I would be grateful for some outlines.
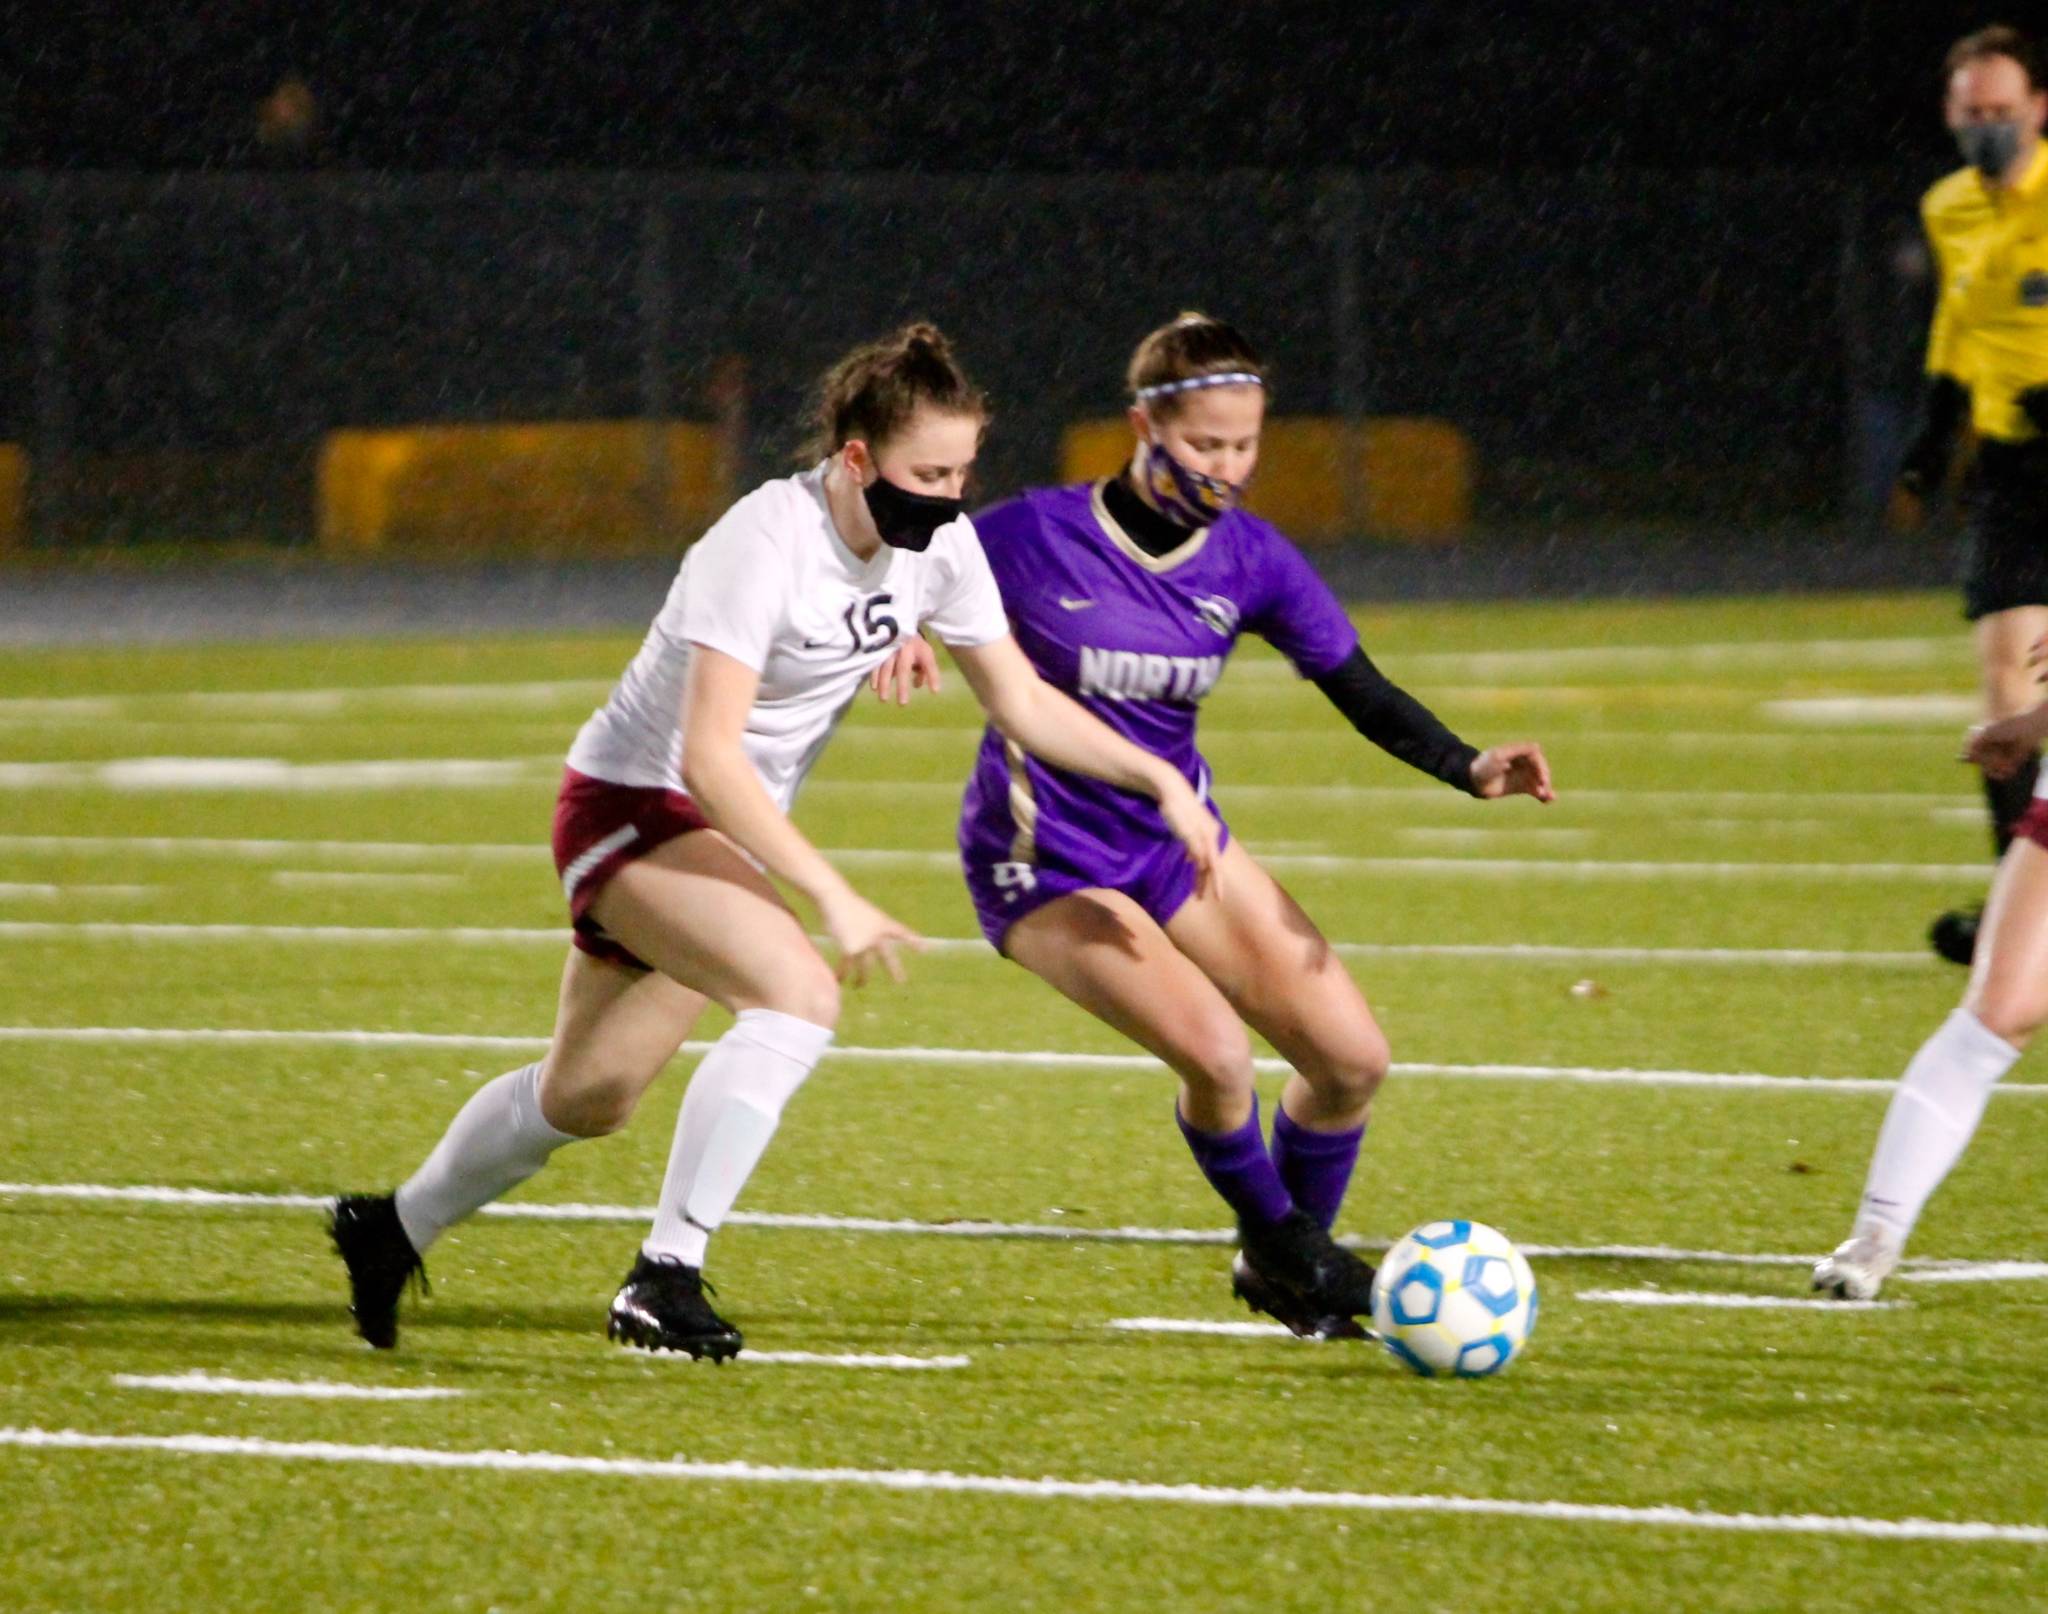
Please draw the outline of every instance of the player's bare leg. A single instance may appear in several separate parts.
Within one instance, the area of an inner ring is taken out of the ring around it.
[[[621,869],[598,895],[590,914],[618,941],[667,977],[685,982],[734,1012],[736,1022],[702,1059],[686,1092],[652,1229],[612,1306],[607,1332],[622,1343],[722,1360],[739,1350],[742,1337],[706,1301],[702,1269],[710,1236],[722,1223],[776,1130],[783,1109],[828,1047],[839,1010],[838,983],[797,920],[762,874],[721,835],[707,830],[671,840]]]
[[[1245,1249],[1273,1282],[1273,1304],[1264,1307],[1303,1334],[1361,1333],[1349,1320],[1369,1309],[1371,1268],[1333,1243],[1321,1222],[1294,1204],[1264,1143],[1258,1119],[1249,1037],[1223,993],[1134,900],[1118,891],[1088,890],[1052,902],[1010,927],[1004,943],[1007,954],[1166,1063],[1181,1079],[1175,1117],[1204,1174],[1237,1215]]]
[[[1999,867],[1986,908],[1971,980],[1962,1004],[1914,1056],[1892,1098],[1872,1159],[1852,1236],[1815,1267],[1814,1286],[1841,1299],[1872,1299],[1894,1267],[1928,1199],[1961,1157],[1983,1114],[1991,1092],[2048,1016],[2048,852],[2030,839],[2015,839]]]
[[[1304,910],[1235,842],[1226,851],[1217,888],[1188,901],[1167,926],[1171,938],[1227,996],[1234,1008],[1294,1066],[1274,1118],[1272,1156],[1291,1198],[1327,1229],[1333,1225],[1355,1165],[1372,1099],[1388,1068],[1388,1046],[1361,991]],[[1238,1293],[1259,1309],[1268,1310],[1257,1270],[1241,1255],[1234,1276]]]
[[[2031,646],[2048,632],[2048,606],[2022,606],[1980,617],[1974,627],[1986,721],[1993,721],[2025,711],[2039,700],[2040,690],[2028,661]],[[2028,764],[2003,781],[1985,777],[1983,783],[1996,854],[2002,858],[2010,840],[2011,827],[2029,804],[2037,769]],[[1981,917],[1975,908],[1962,908],[1940,915],[1929,934],[1936,952],[1953,962],[1968,964],[1980,933]]]
[[[536,1173],[555,1149],[580,1138],[601,1136],[621,1126],[689,1032],[704,1006],[704,997],[673,981],[571,949],[562,975],[554,1035],[542,1060],[496,1078],[470,1098],[422,1167],[393,1195],[348,1195],[338,1200],[330,1230],[350,1273],[352,1313],[365,1340],[382,1349],[395,1346],[398,1301],[407,1282],[423,1272],[422,1257],[439,1234]]]

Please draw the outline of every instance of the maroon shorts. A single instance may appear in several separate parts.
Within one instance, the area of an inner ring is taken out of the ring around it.
[[[608,935],[588,910],[598,893],[621,867],[680,835],[710,827],[690,796],[674,790],[618,784],[566,769],[553,820],[552,850],[574,925],[573,945],[593,957],[645,970],[651,967]]]
[[[2025,838],[2048,850],[2048,798],[2037,797],[2031,801],[2027,809],[2011,828],[2014,839]]]

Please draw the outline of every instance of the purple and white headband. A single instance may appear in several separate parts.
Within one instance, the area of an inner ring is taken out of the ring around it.
[[[1147,402],[1162,397],[1227,385],[1250,385],[1264,388],[1264,378],[1251,372],[1238,371],[1202,375],[1156,384],[1135,390],[1135,399],[1140,402]]]

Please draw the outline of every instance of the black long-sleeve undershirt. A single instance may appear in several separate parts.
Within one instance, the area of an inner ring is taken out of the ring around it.
[[[1354,647],[1347,659],[1313,681],[1359,733],[1397,759],[1465,792],[1476,795],[1471,769],[1480,752],[1453,733],[1421,702],[1392,682],[1372,662],[1361,647]]]
[[[1341,664],[1313,680],[1358,732],[1392,756],[1467,793],[1475,793],[1470,770],[1480,751],[1459,739],[1421,703],[1379,672],[1361,647],[1355,647]],[[1161,556],[1189,540],[1192,534],[1146,504],[1123,476],[1110,478],[1103,488],[1104,505],[1130,538],[1150,555]]]

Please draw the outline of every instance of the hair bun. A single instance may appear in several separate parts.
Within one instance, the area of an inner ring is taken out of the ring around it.
[[[926,321],[918,321],[905,325],[898,334],[905,355],[943,359],[950,357],[950,343],[936,325]]]

